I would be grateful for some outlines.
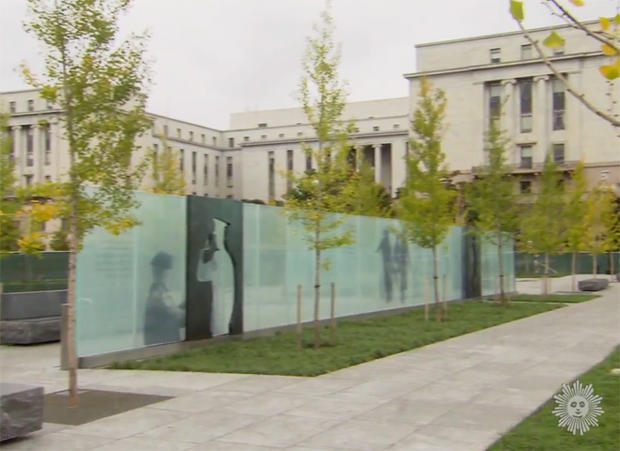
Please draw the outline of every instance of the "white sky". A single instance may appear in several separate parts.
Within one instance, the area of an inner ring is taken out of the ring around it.
[[[151,112],[218,128],[228,128],[229,113],[251,110],[293,107],[298,106],[296,95],[306,37],[312,34],[312,24],[324,7],[324,0],[134,0],[133,7],[122,23],[123,32],[149,30],[149,56],[152,60],[153,81],[148,108]],[[409,93],[402,74],[415,71],[414,44],[517,30],[508,10],[509,0],[333,0],[332,14],[336,23],[336,40],[342,44],[341,77],[349,82],[349,101],[405,96]],[[21,28],[27,12],[25,0],[0,0],[0,92],[27,88],[16,68],[24,60],[36,71],[42,68],[42,47]],[[586,0],[587,7],[573,8],[582,20],[614,15],[619,0]],[[525,0],[527,28],[558,23],[537,0]]]

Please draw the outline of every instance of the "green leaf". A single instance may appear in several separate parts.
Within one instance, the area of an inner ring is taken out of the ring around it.
[[[619,13],[613,18],[611,19],[613,20],[618,24],[620,24],[620,13]]]
[[[578,6],[583,6],[584,4],[583,0],[569,0],[573,5]]]
[[[604,54],[608,56],[613,56],[617,54],[618,54],[618,50],[608,44],[602,44],[601,49],[603,53]]]
[[[520,22],[523,21],[524,17],[523,5],[522,1],[515,0],[511,0],[510,5],[510,10],[512,17],[516,20]]]
[[[614,64],[601,66],[599,69],[601,73],[605,78],[609,80],[613,80],[620,77],[620,58],[617,58]]]
[[[550,34],[543,42],[543,44],[547,47],[554,49],[564,46],[565,41],[563,37],[556,32],[554,31],[550,33]]]
[[[610,23],[610,19],[606,17],[600,17],[600,24],[602,29],[605,30],[609,29]]]

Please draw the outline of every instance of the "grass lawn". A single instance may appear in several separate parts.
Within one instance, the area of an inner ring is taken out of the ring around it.
[[[592,384],[594,393],[602,397],[601,406],[604,412],[598,419],[599,427],[593,427],[582,435],[574,435],[566,429],[557,426],[558,418],[551,413],[556,404],[553,399],[546,403],[536,412],[515,427],[488,449],[492,451],[505,450],[585,450],[589,451],[600,450],[620,450],[620,376],[612,374],[610,370],[614,368],[620,368],[620,345],[602,362],[576,378],[585,385]]]
[[[212,344],[168,356],[139,361],[120,362],[113,364],[112,368],[186,371],[250,373],[307,376],[314,376],[443,340],[561,307],[556,303],[515,303],[504,306],[486,302],[470,301],[469,302],[449,304],[448,319],[440,323],[431,320],[424,322],[424,309],[417,309],[406,312],[365,318],[339,321],[334,346],[324,345],[317,350],[311,348],[313,330],[309,327],[305,328],[303,336],[304,347],[297,349],[294,331],[279,332],[274,335],[234,340]],[[323,343],[327,342],[330,332],[325,326],[322,330]]]
[[[600,297],[600,295],[584,294],[560,294],[538,295],[525,295],[517,295],[512,297],[511,300],[521,302],[525,301],[534,302],[548,302],[571,303],[577,303],[591,300]]]

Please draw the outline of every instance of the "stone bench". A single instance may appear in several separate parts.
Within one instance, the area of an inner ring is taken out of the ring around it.
[[[60,341],[61,317],[53,317],[38,318],[4,321],[0,321],[0,344],[30,344]]]
[[[1,382],[0,387],[0,441],[3,441],[26,435],[42,428],[44,407],[44,392],[43,387],[20,384],[7,383]]]
[[[604,289],[608,287],[609,281],[605,278],[594,278],[582,280],[578,282],[578,289],[581,291],[599,291]]]

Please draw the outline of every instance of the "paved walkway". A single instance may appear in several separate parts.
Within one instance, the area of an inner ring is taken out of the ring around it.
[[[36,450],[228,450],[251,451],[287,450],[294,451],[360,450],[483,450],[554,394],[560,386],[603,359],[620,341],[620,284],[613,284],[601,298],[495,327],[314,378],[227,374],[153,372],[147,371],[79,370],[80,387],[171,395],[176,398],[75,427],[45,423],[44,429],[5,447],[8,451],[29,449]],[[46,345],[29,348],[0,347],[1,380],[43,385],[48,393],[66,388],[66,375],[57,369],[58,345]]]

